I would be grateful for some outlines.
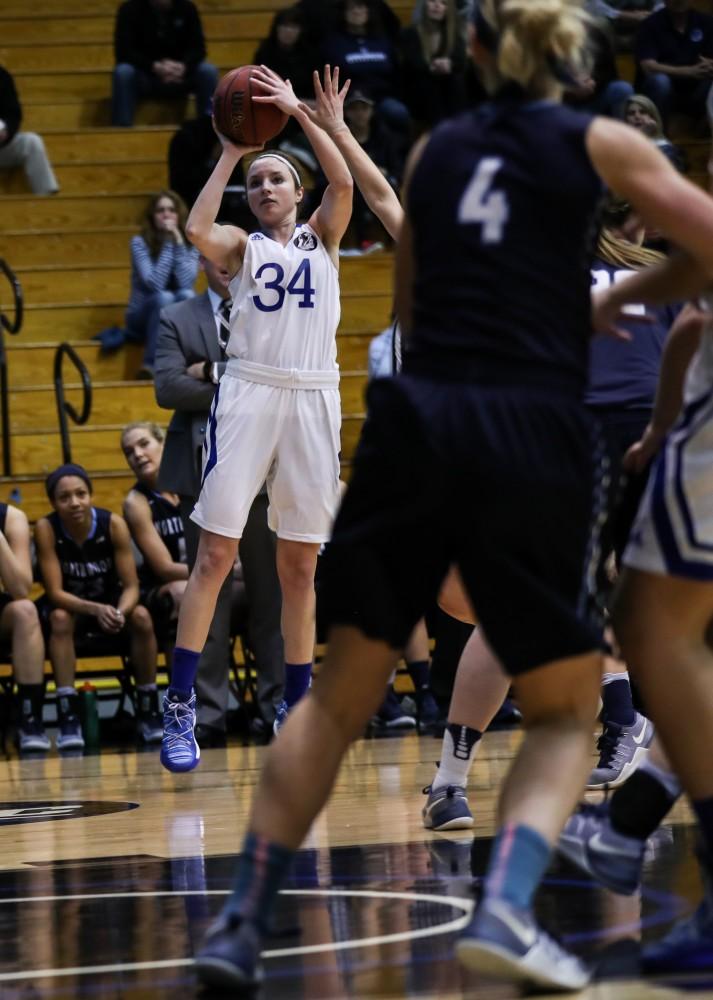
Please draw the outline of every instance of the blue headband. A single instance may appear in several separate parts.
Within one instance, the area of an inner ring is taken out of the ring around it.
[[[74,476],[82,479],[91,494],[92,490],[91,481],[87,472],[82,466],[72,463],[67,463],[57,468],[46,477],[45,483],[46,493],[51,502],[54,498],[54,494],[57,486],[61,478],[68,476]]]

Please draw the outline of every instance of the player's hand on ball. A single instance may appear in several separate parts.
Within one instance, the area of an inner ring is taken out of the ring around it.
[[[264,147],[264,143],[257,145],[243,145],[235,142],[223,134],[218,128],[216,122],[214,115],[212,121],[213,128],[219,140],[223,150],[235,155],[236,161],[246,154],[261,151]]]
[[[253,80],[265,91],[261,95],[253,94],[252,100],[257,103],[272,103],[285,113],[291,115],[298,111],[300,103],[294,92],[290,80],[284,80],[276,73],[263,64],[253,74]]]

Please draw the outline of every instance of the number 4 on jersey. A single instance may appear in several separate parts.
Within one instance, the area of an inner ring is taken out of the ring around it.
[[[494,244],[502,241],[504,229],[509,217],[509,204],[504,190],[493,190],[492,186],[495,175],[504,163],[500,157],[485,157],[478,163],[471,179],[461,199],[458,209],[458,223],[482,223],[482,242],[486,244]]]

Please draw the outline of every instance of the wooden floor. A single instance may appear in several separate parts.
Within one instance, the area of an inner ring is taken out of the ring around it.
[[[227,750],[206,751],[196,772],[174,776],[160,769],[157,752],[103,752],[97,756],[4,760],[0,768],[0,999],[59,997],[159,998],[200,996],[191,969],[191,954],[230,887],[233,867],[265,750],[232,744]],[[470,911],[473,880],[481,877],[488,854],[497,789],[519,739],[518,731],[486,734],[468,794],[477,819],[474,834],[431,835],[420,826],[421,788],[430,782],[441,742],[414,735],[362,741],[353,747],[331,803],[315,825],[281,901],[276,936],[269,944],[263,997],[337,998],[462,997],[498,1000],[519,995],[511,986],[480,981],[459,969],[452,958],[454,935]],[[677,916],[690,912],[700,892],[689,812],[681,805],[651,842],[643,891],[629,899],[603,891],[560,860],[553,863],[539,898],[543,920],[577,951],[596,964],[597,984],[581,995],[589,1000],[635,1000],[683,996],[677,986],[640,980],[635,967],[639,942],[661,936]],[[688,996],[713,998],[713,975],[708,983],[685,984]]]

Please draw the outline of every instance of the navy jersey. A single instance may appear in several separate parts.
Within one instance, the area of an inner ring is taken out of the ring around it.
[[[437,127],[414,170],[408,198],[408,212],[414,235],[414,276],[412,329],[404,355],[404,370],[506,385],[540,384],[582,394],[586,379],[590,330],[590,272],[602,185],[589,160],[584,140],[592,118],[558,104],[505,97],[495,100]]]
[[[605,335],[597,335],[592,339],[590,347],[590,378],[584,401],[588,406],[629,409],[651,409],[654,402],[663,347],[668,332],[682,305],[673,304],[657,307],[632,306],[628,311],[630,315],[618,324],[631,333],[631,342],[620,341]],[[616,267],[597,258],[592,267],[592,285],[602,290],[630,272]],[[641,320],[645,313],[647,320]]]
[[[153,524],[169,552],[173,562],[186,562],[186,554],[183,522],[180,513],[180,507],[140,482],[134,484],[133,489],[145,497],[149,505]],[[139,578],[142,591],[158,585],[162,582],[155,575],[145,559],[139,569]]]
[[[110,534],[111,511],[92,507],[92,525],[88,537],[81,545],[76,543],[63,528],[59,515],[55,512],[49,513],[48,518],[55,534],[55,551],[61,567],[63,589],[73,595],[85,600],[111,604],[116,602],[122,588],[115,565],[114,548]]]

